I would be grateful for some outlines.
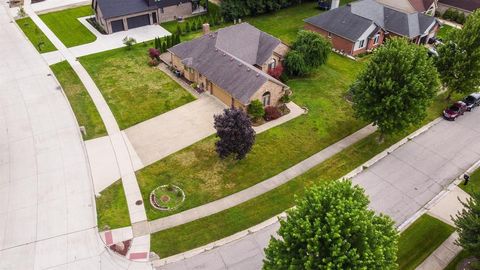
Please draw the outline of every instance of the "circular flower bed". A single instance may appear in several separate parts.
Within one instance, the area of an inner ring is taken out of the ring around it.
[[[155,188],[150,194],[150,201],[153,207],[159,210],[165,211],[172,210],[176,209],[182,204],[185,199],[185,195],[182,189],[177,186],[169,184],[171,185],[165,185]]]

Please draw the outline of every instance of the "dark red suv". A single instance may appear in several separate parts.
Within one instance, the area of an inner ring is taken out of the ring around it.
[[[463,115],[466,110],[467,112],[467,105],[462,101],[458,101],[449,107],[444,110],[443,113],[444,118],[448,120],[453,121],[458,117],[461,115]]]

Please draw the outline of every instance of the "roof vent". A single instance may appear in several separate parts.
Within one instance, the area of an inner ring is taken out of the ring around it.
[[[257,72],[256,77],[259,77],[261,75],[258,73]]]
[[[230,58],[230,61],[233,61],[233,58]]]
[[[249,68],[247,68],[247,72],[250,72],[252,70]]]
[[[215,52],[219,51],[218,50],[218,48],[215,48]]]
[[[240,63],[237,65],[240,67],[243,65]]]
[[[224,53],[221,55],[225,57],[227,55]]]

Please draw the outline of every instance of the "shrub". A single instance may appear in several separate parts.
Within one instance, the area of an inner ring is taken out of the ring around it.
[[[281,113],[280,112],[276,107],[272,106],[268,106],[264,109],[265,111],[265,120],[269,121],[277,119],[281,117]]]
[[[255,119],[259,119],[265,115],[265,111],[262,102],[259,100],[253,100],[249,105],[247,110],[250,115]]]
[[[281,97],[280,101],[283,103],[287,103],[291,101],[291,93],[289,92],[290,93],[286,93]]]
[[[301,76],[305,75],[308,71],[308,68],[304,60],[303,55],[299,52],[294,50],[290,50],[285,57],[285,61],[284,61],[287,73],[290,75],[295,76]]]
[[[464,24],[466,20],[466,17],[464,13],[463,12],[459,12],[456,18],[456,22],[460,24]]]
[[[302,54],[306,65],[310,68],[316,68],[326,63],[329,54],[331,50],[331,43],[323,37],[317,33],[310,31],[300,30],[297,36],[295,41],[291,47]]]
[[[123,40],[123,44],[126,46],[127,50],[130,50],[133,45],[137,43],[135,39],[131,37],[126,36]]]
[[[153,48],[151,48],[148,50],[149,56],[153,61],[153,59],[160,60],[160,53],[157,49]]]
[[[278,80],[280,80],[280,78],[283,73],[283,66],[280,64],[278,64],[275,68],[271,69],[268,70],[268,74]]]
[[[151,59],[148,63],[149,66],[154,67],[152,66],[157,66],[159,65],[159,61],[156,59]]]
[[[185,25],[185,32],[188,33],[192,30],[191,29],[189,22],[187,21]]]

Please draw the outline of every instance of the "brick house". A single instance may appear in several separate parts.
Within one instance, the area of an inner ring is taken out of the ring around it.
[[[206,9],[199,4],[200,0],[92,0],[92,7],[95,13],[96,22],[109,34],[147,25],[157,24],[162,22],[174,20],[180,17],[187,17],[206,12]]]
[[[381,4],[374,0],[361,0],[341,7],[330,10],[305,20],[305,29],[312,31],[317,32],[331,40],[333,48],[341,52],[354,56],[365,52],[369,52],[382,44],[387,38],[397,36],[405,37],[415,43],[420,44],[426,43],[430,38],[434,37],[439,28],[439,24],[436,19],[419,12],[407,13]]]
[[[276,106],[280,104],[280,100],[289,90],[288,86],[268,74],[268,70],[274,68],[281,63],[289,48],[276,38],[261,31],[247,23],[243,23],[221,29],[215,32],[206,32],[203,36],[188,42],[179,44],[169,49],[171,65],[182,74],[188,80],[197,84],[200,89],[207,91],[227,105],[233,107],[245,109],[255,99],[260,100],[264,106]]]
[[[444,12],[450,8],[462,12],[466,15],[468,15],[475,11],[475,10],[480,9],[480,0],[438,0],[438,9],[439,13],[443,14]]]

